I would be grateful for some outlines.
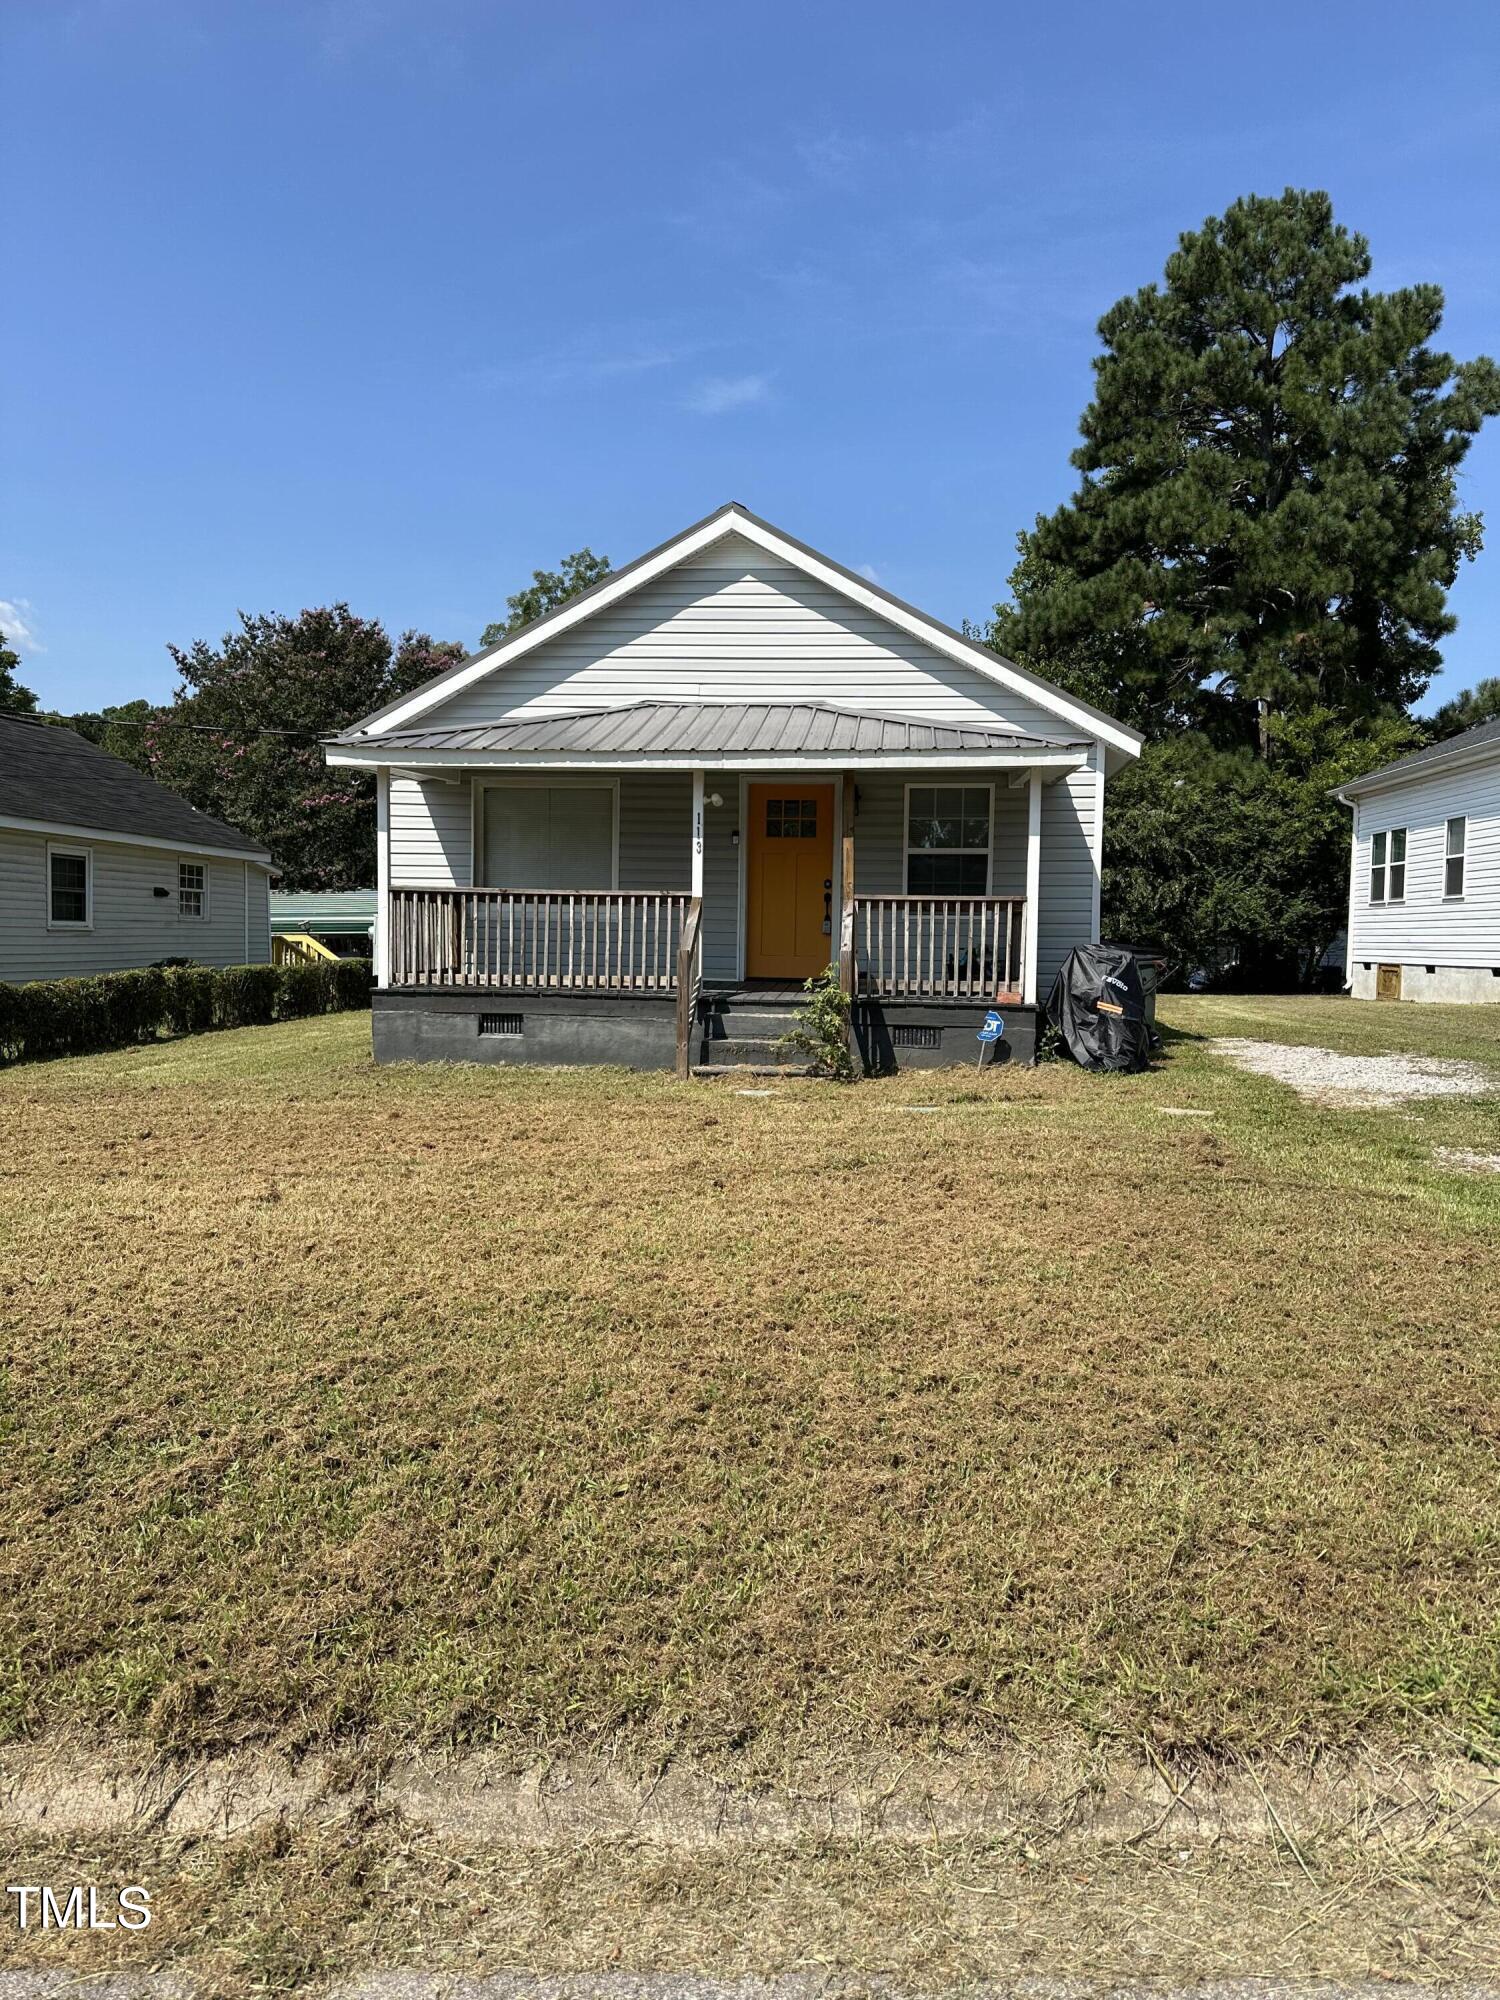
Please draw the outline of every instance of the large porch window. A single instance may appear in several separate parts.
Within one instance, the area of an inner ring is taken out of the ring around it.
[[[526,785],[487,785],[483,795],[483,881],[487,886],[541,890],[601,890],[615,886],[615,791],[613,787]]]
[[[913,896],[986,896],[989,887],[992,792],[991,786],[907,787],[906,892]]]

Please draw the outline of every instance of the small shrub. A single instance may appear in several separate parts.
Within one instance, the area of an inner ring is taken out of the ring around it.
[[[165,984],[165,1017],[171,1032],[178,1035],[189,1035],[209,1031],[215,1024],[216,987],[219,976],[214,968],[191,965],[166,969],[162,974]]]
[[[217,1025],[227,1028],[267,1025],[275,1019],[281,984],[281,969],[269,964],[244,964],[224,968],[218,975]]]
[[[799,1050],[809,1056],[815,1073],[843,1082],[853,1081],[854,1068],[849,1039],[850,998],[842,990],[837,963],[804,982],[804,990],[810,997],[798,1011],[797,1025],[780,1039],[782,1046]]]
[[[304,1018],[320,1014],[328,1010],[332,996],[331,968],[327,962],[291,964],[281,968],[281,989],[278,1014],[281,1019]]]
[[[353,1010],[369,1006],[373,982],[373,962],[368,958],[345,958],[339,960],[330,967],[334,997],[332,1005],[339,1010]]]

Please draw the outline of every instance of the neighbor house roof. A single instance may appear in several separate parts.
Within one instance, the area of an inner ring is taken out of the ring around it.
[[[68,728],[27,717],[0,715],[0,825],[25,827],[237,855],[269,863],[271,856],[261,845],[232,826],[197,810],[180,796]]]
[[[373,888],[349,891],[272,892],[269,899],[272,932],[364,930],[376,917],[377,891]]]
[[[1336,796],[1345,798],[1425,775],[1431,769],[1489,754],[1500,754],[1500,717],[1477,725],[1452,737],[1428,745],[1398,760],[1337,787]]]
[[[1089,739],[1048,738],[988,727],[858,710],[817,702],[646,701],[611,707],[519,718],[475,725],[393,731],[375,739],[383,761],[433,755],[546,755],[607,759],[671,758],[719,760],[744,756],[883,756],[897,762],[915,755],[984,760],[1011,753],[1083,756]],[[335,746],[374,748],[370,740],[353,732],[332,740]]]
[[[1144,740],[1138,732],[914,606],[759,517],[739,502],[730,502],[575,597],[368,716],[347,733],[387,741],[396,732],[415,725],[418,717],[475,681],[501,669],[539,645],[567,631],[730,534],[742,535],[776,558],[831,586],[851,601],[884,616],[892,624],[1002,686],[1031,697],[1066,722],[1107,743],[1116,761],[1137,756]]]

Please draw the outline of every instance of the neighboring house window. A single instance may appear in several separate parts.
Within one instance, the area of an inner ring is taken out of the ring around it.
[[[990,786],[914,787],[907,788],[907,894],[945,896],[984,896],[989,890],[991,791]]]
[[[484,886],[528,890],[607,890],[614,886],[614,792],[613,787],[526,785],[499,785],[486,789],[484,819]]]
[[[90,928],[92,924],[92,853],[87,849],[48,846],[48,923],[50,928]]]
[[[207,913],[206,864],[184,861],[178,861],[178,910],[180,918],[203,919]]]
[[[1370,878],[1370,900],[1372,904],[1403,902],[1406,870],[1406,828],[1377,832],[1372,838]]]
[[[1450,899],[1462,898],[1464,892],[1466,837],[1466,816],[1457,816],[1446,821],[1444,896]]]

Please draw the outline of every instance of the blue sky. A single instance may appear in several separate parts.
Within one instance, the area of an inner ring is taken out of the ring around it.
[[[1159,271],[1178,234],[1245,192],[1317,184],[1373,243],[1376,284],[1434,279],[1447,290],[1449,350],[1500,353],[1500,17],[1491,5],[1271,0],[1249,11],[1195,4],[930,5],[478,4],[478,0],[76,0],[8,0],[0,32],[5,124],[0,623],[25,626],[23,679],[65,709],[171,692],[167,642],[219,636],[236,613],[331,602],[470,644],[531,570],[586,542],[619,563],[733,497],[950,621],[983,617],[1003,588],[1017,530],[1064,498],[1100,312]],[[1500,667],[1500,428],[1470,453],[1464,499],[1490,515],[1492,548],[1462,576],[1452,602],[1462,621],[1433,699]]]

